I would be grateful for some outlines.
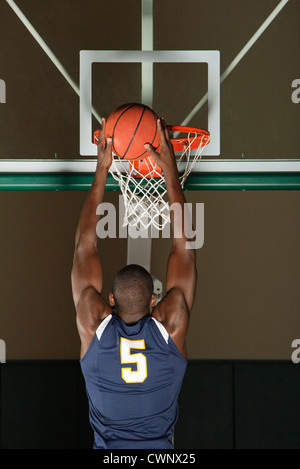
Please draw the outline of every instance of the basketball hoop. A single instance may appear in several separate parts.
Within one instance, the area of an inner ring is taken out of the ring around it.
[[[165,185],[165,179],[161,170],[154,161],[152,157],[148,154],[141,159],[131,161],[122,159],[115,154],[109,171],[115,180],[117,180],[124,199],[125,211],[123,226],[134,226],[143,231],[151,226],[161,231],[170,220],[168,199],[166,200],[167,191]],[[182,188],[194,165],[201,159],[204,149],[210,140],[210,133],[205,130],[193,127],[175,126],[167,126],[170,133],[185,134],[184,137],[170,137],[176,157],[180,183]],[[94,143],[98,144],[99,130],[94,132]]]

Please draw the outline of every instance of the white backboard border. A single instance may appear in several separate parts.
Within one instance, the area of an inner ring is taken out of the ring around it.
[[[144,63],[148,62],[153,63],[207,63],[208,67],[208,90],[207,94],[208,106],[208,130],[211,135],[211,140],[208,146],[204,149],[203,155],[210,156],[220,156],[220,51],[202,51],[198,50],[188,51],[181,50],[163,51],[129,51],[111,50],[107,51],[101,50],[80,50],[80,156],[97,156],[96,146],[92,141],[92,63]]]

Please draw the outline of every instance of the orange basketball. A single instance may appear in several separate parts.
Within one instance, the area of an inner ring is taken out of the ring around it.
[[[112,137],[112,146],[113,152],[122,159],[131,160],[136,160],[149,155],[144,146],[145,143],[151,143],[155,149],[159,146],[159,138],[157,126],[157,115],[152,109],[145,105],[133,103],[123,105],[119,107],[111,113],[106,122],[105,138]]]

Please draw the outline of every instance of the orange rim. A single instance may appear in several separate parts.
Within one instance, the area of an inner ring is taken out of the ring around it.
[[[94,138],[94,144],[96,144],[97,146],[98,143],[100,130],[99,129],[93,132],[95,133],[93,134]]]
[[[184,150],[189,144],[191,149],[197,149],[201,145],[202,148],[209,143],[210,139],[210,133],[203,129],[193,127],[185,126],[167,126],[169,131],[170,132],[187,134],[187,137],[174,138],[170,138],[175,152],[179,152]]]
[[[171,125],[167,127],[170,133],[180,133],[187,134],[187,137],[170,138],[175,152],[183,151],[190,143],[190,149],[197,149],[200,144],[202,148],[209,143],[210,139],[210,133],[206,130],[194,127],[186,126],[175,126]],[[98,145],[99,134],[99,130],[94,131],[94,143]]]
[[[187,137],[170,138],[175,153],[184,151],[188,146],[191,150],[200,148],[198,146],[204,147],[209,143],[210,139],[210,133],[203,129],[187,126],[171,126],[167,126],[170,133],[176,133],[187,134]],[[152,165],[155,169],[156,177],[161,177],[162,173],[161,169],[155,164],[152,158],[149,153],[145,157],[137,160],[129,160],[130,166],[133,171],[132,176],[137,179],[143,176],[150,178],[149,167],[146,160],[149,159],[152,161]],[[94,133],[94,144],[98,144],[100,130],[96,130]]]

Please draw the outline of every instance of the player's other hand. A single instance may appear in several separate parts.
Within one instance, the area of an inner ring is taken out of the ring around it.
[[[97,148],[97,168],[101,166],[107,169],[109,169],[112,163],[112,139],[110,138],[105,139],[105,129],[106,121],[103,117],[102,120],[102,127],[100,130],[99,134],[99,138]]]
[[[158,119],[157,124],[158,122],[158,129],[160,140],[160,144],[157,152],[152,145],[148,143],[145,144],[145,147],[152,157],[155,162],[164,172],[172,170],[177,169],[174,151],[170,138],[168,129],[163,119]]]

